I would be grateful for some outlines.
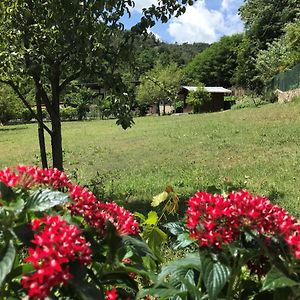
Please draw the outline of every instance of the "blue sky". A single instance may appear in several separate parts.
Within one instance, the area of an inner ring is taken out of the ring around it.
[[[229,35],[243,31],[243,24],[238,15],[238,9],[242,4],[244,0],[198,0],[194,5],[188,7],[185,14],[177,18],[173,18],[166,24],[157,23],[151,30],[155,35],[163,41],[171,43],[182,43],[186,42],[190,43],[197,42],[202,42],[211,43],[216,41],[225,35]],[[132,15],[130,19],[126,19],[124,23],[127,28],[136,23],[140,16],[143,7],[147,7],[152,4],[156,4],[158,0],[135,0],[135,6],[132,10]]]

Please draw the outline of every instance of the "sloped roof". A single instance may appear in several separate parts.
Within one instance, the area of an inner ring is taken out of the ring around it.
[[[223,88],[224,87],[204,87],[204,90],[210,93],[231,93],[231,90]],[[182,88],[187,89],[189,91],[196,91],[197,89],[197,87],[195,86],[182,86]]]

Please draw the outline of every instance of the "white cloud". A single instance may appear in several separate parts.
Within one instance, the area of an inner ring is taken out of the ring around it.
[[[130,9],[133,11],[136,11],[140,13],[141,13],[143,8],[147,8],[151,6],[153,4],[157,5],[158,4],[158,0],[134,0],[135,4],[134,8]]]
[[[204,42],[211,43],[217,41],[222,35],[228,35],[243,31],[243,25],[237,13],[237,9],[241,4],[243,0],[222,0],[219,10],[211,9],[208,8],[204,0],[198,0],[193,6],[187,7],[186,13],[177,18],[173,18],[169,24],[168,31],[175,41],[179,43],[190,42]]]

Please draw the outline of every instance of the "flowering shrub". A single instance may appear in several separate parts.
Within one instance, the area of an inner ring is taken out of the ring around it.
[[[299,259],[300,229],[298,221],[282,208],[271,203],[267,198],[252,195],[247,191],[243,190],[238,192],[233,192],[226,197],[219,195],[214,195],[203,192],[198,192],[187,201],[186,219],[185,223],[190,237],[194,239],[198,247],[198,251],[190,254],[163,267],[161,272],[158,276],[157,284],[155,288],[144,289],[144,292],[154,295],[158,293],[166,295],[177,295],[183,299],[193,298],[202,299],[259,299],[263,298],[274,299],[298,299],[300,295],[300,266]],[[174,235],[182,235],[182,230],[179,224],[168,224],[167,226]]]
[[[292,216],[282,208],[273,204],[266,198],[259,196],[253,196],[247,191],[242,191],[235,193],[231,193],[227,199],[219,195],[213,195],[203,192],[199,192],[188,200],[187,221],[187,227],[190,231],[190,236],[196,239],[200,247],[213,247],[222,248],[222,244],[228,244],[238,239],[243,232],[248,231],[255,231],[261,236],[265,236],[266,240],[275,237],[284,240],[290,248],[290,250],[299,260],[300,256],[300,226],[297,221],[297,219]]]
[[[59,216],[46,216],[40,219],[34,219],[32,222],[32,228],[34,232],[39,232],[34,234],[34,238],[31,242],[35,245],[35,248],[28,248],[29,256],[25,258],[25,262],[31,262],[36,271],[36,272],[28,276],[24,275],[21,281],[24,288],[28,290],[29,297],[45,298],[49,293],[53,286],[68,282],[72,278],[68,266],[64,266],[72,261],[78,261],[85,265],[91,263],[91,251],[85,239],[81,234],[80,230],[74,225],[68,225],[66,221],[62,220]]]
[[[265,197],[255,196],[244,190],[224,196],[198,192],[187,201],[187,209],[184,222],[169,223],[164,225],[176,238],[174,249],[181,252],[181,257],[166,265],[159,264],[163,261],[163,245],[171,239],[161,228],[161,221],[166,212],[174,214],[178,206],[179,198],[170,188],[153,199],[155,206],[165,202],[160,218],[155,211],[149,212],[147,217],[139,213],[135,213],[141,221],[141,227],[131,213],[114,202],[104,202],[98,199],[88,189],[72,183],[64,173],[55,169],[43,169],[27,166],[18,166],[15,172],[8,168],[0,171],[0,299],[22,299],[27,296],[31,299],[111,299],[150,299],[148,295],[158,299],[259,299],[263,298],[278,299],[300,299],[300,225],[297,220],[282,208],[273,204]]]
[[[15,172],[8,168],[0,171],[0,233],[2,237],[0,244],[2,259],[0,263],[0,287],[1,299],[12,297],[23,298],[26,294],[33,299],[44,299],[49,296],[69,297],[79,299],[118,299],[113,297],[114,293],[123,299],[132,299],[138,291],[137,276],[145,277],[147,273],[143,266],[143,257],[148,256],[155,258],[148,247],[139,237],[139,225],[130,212],[113,202],[103,202],[99,200],[87,189],[72,183],[64,173],[56,169],[41,169],[37,167],[25,166],[18,166]],[[135,265],[140,265],[139,269],[135,269]],[[123,263],[130,261],[130,265]]]

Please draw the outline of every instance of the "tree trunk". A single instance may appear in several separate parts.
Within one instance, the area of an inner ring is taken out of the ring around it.
[[[53,163],[53,167],[60,169],[58,170],[63,170],[63,163],[62,140],[61,128],[60,111],[60,106],[59,108],[60,100],[60,91],[59,80],[60,76],[59,65],[54,65],[52,69],[52,78],[51,82],[52,98],[52,105],[53,113],[51,117],[52,132],[51,139],[52,155]]]
[[[55,117],[51,119],[52,128],[51,145],[52,149],[53,167],[60,169],[58,170],[63,170],[63,162],[62,143],[61,126],[61,122],[59,117]]]
[[[166,115],[166,107],[165,100],[163,100],[163,115]]]
[[[44,168],[48,168],[47,158],[46,151],[45,139],[44,134],[43,119],[41,103],[41,95],[40,91],[38,87],[36,87],[36,92],[35,99],[37,110],[37,115],[41,122],[38,122],[38,136],[40,152],[41,160],[43,169]]]
[[[157,111],[159,117],[160,115],[160,101],[158,101],[157,104]]]

